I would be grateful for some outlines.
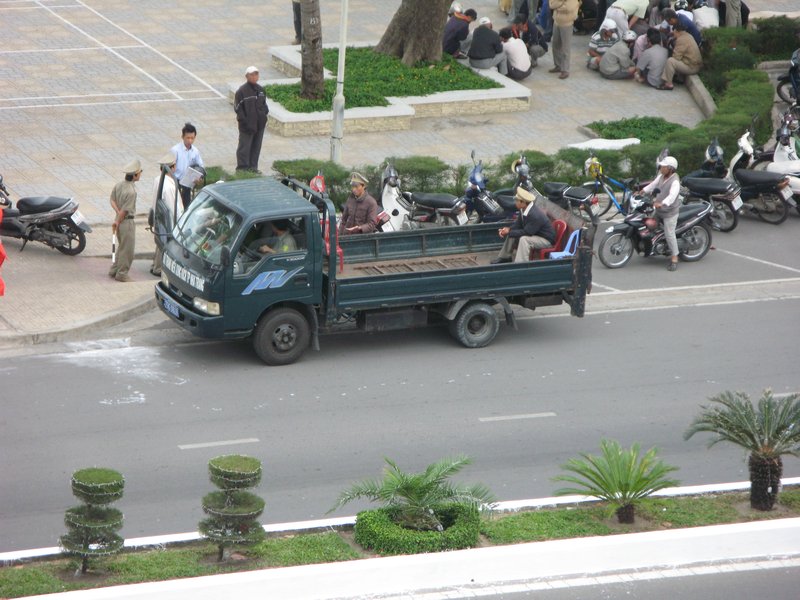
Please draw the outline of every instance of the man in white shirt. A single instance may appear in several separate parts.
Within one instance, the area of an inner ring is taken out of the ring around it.
[[[197,134],[195,126],[187,122],[182,129],[182,141],[171,148],[171,150],[176,156],[175,178],[179,183],[184,176],[188,168],[195,165],[204,168],[204,164],[199,150],[194,144]],[[180,191],[183,203],[184,209],[188,208],[191,198],[192,187],[180,185]]]
[[[508,77],[518,81],[524,79],[530,75],[533,67],[527,47],[521,39],[513,37],[512,29],[507,27],[499,30],[499,35],[502,42],[505,53],[507,57]]]
[[[701,30],[710,28],[719,27],[719,13],[717,9],[708,5],[707,0],[695,0],[693,12],[695,25]]]
[[[154,178],[153,191],[154,204],[153,208],[154,220],[158,210],[157,207],[159,198],[162,200],[168,211],[169,222],[164,224],[170,230],[183,211],[183,207],[180,199],[176,198],[177,190],[177,182],[175,178],[176,156],[174,152],[170,151],[159,161],[160,167],[159,174]],[[155,251],[150,273],[156,276],[160,276],[163,253],[163,246],[165,240],[159,238],[155,223],[151,223],[155,239]],[[167,172],[164,176],[163,186],[159,197],[159,186],[161,179],[161,170],[166,166]]]

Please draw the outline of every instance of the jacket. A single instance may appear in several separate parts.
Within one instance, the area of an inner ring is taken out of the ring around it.
[[[561,27],[572,26],[577,17],[580,5],[580,0],[550,0],[550,9],[556,26]]]
[[[493,58],[504,50],[498,33],[483,25],[481,25],[474,30],[472,40],[468,54],[469,58],[477,60]]]
[[[340,229],[339,231],[340,235],[346,235],[350,233],[345,229],[356,226],[360,226],[360,233],[371,233],[376,231],[376,222],[378,211],[378,205],[376,201],[366,190],[361,197],[357,198],[351,193],[346,200],[342,213]]]
[[[692,69],[700,70],[703,64],[702,55],[693,37],[688,32],[684,32],[680,35],[676,36],[672,57],[682,62]]]
[[[234,103],[234,111],[236,112],[238,125],[240,130],[251,133],[264,128],[267,122],[267,116],[269,111],[264,90],[259,85],[252,85],[247,81],[235,92]]]
[[[517,218],[509,228],[508,237],[513,238],[518,238],[536,235],[545,239],[552,245],[555,240],[555,231],[552,224],[546,214],[540,209],[532,205],[526,216],[521,210]]]

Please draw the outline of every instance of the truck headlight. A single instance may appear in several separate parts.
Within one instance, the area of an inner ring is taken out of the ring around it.
[[[169,280],[167,275],[162,269],[161,276],[161,282],[166,289],[169,289]]]
[[[216,316],[220,315],[220,304],[216,302],[212,302],[201,298],[194,298],[193,303],[194,308],[209,315]]]

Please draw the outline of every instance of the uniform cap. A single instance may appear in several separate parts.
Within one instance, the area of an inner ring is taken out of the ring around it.
[[[515,196],[515,200],[519,200],[527,203],[531,203],[535,201],[535,196],[530,192],[521,187],[517,187]]]
[[[137,173],[142,170],[141,165],[139,159],[134,159],[124,166],[123,171],[126,174],[133,174]]]
[[[174,152],[168,152],[158,161],[160,165],[171,165],[176,163],[177,157]]]
[[[350,183],[351,185],[355,183],[361,184],[365,186],[368,184],[368,180],[364,176],[356,172],[352,172],[350,178]]]

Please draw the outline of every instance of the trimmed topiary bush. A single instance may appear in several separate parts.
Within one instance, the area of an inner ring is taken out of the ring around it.
[[[751,46],[752,51],[759,55],[760,60],[788,60],[793,52],[798,47],[797,35],[800,30],[800,20],[790,19],[785,16],[777,16],[764,19],[757,19],[752,22],[755,29],[756,35]]]
[[[72,493],[85,504],[67,509],[64,521],[69,531],[58,540],[64,554],[81,557],[81,573],[87,573],[90,558],[114,554],[122,548],[124,541],[117,533],[123,526],[123,515],[121,511],[107,506],[122,497],[124,489],[124,477],[118,472],[111,469],[94,467],[75,471],[71,479]]]
[[[261,462],[256,458],[240,455],[223,455],[210,460],[208,464],[210,481],[222,491],[211,492],[204,497],[202,503],[203,511],[210,516],[199,523],[199,532],[218,545],[218,561],[223,560],[226,548],[236,545],[244,545],[258,542],[265,538],[265,532],[257,519],[263,512],[265,504],[264,500],[256,495],[243,490],[255,487],[260,483],[262,472]]]
[[[453,550],[473,547],[478,544],[480,524],[479,512],[475,507],[463,504],[448,504],[433,509],[444,527],[443,531],[424,531],[408,529],[397,524],[397,508],[385,508],[363,511],[358,513],[354,530],[354,540],[365,548],[384,555],[409,554]]]

